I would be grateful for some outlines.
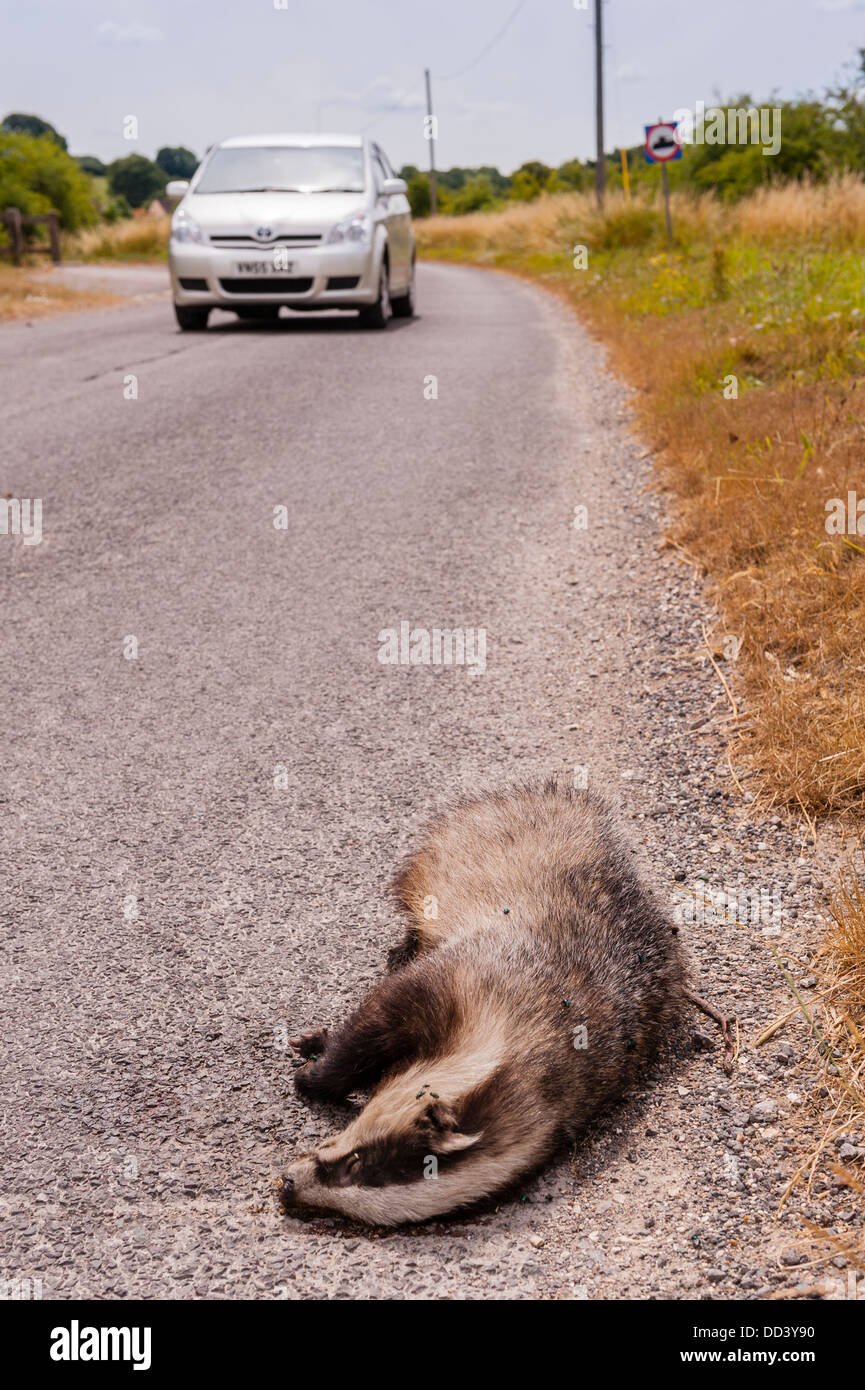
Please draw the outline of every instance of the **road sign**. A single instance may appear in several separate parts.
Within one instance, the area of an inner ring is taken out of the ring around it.
[[[677,137],[677,122],[661,122],[645,127],[644,145],[647,161],[662,163],[682,157],[682,148]]]
[[[677,135],[677,122],[659,122],[645,127],[644,147],[647,160],[661,165],[666,234],[668,245],[672,245],[673,237],[670,206],[670,193],[667,163],[682,156],[682,148]]]

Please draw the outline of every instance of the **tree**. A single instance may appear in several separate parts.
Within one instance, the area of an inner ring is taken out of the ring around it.
[[[66,152],[68,148],[66,139],[58,133],[52,125],[38,116],[21,113],[11,113],[3,119],[2,129],[11,133],[25,134],[35,136],[47,135]]]
[[[837,151],[836,162],[845,167],[860,171],[865,170],[865,103],[862,96],[862,89],[865,82],[865,48],[858,49],[858,61],[852,82],[829,91],[828,97],[834,122],[833,127],[836,139]]]
[[[189,180],[197,169],[199,161],[196,155],[185,147],[163,147],[158,151],[155,162],[168,178]]]
[[[537,184],[539,188],[543,186],[553,170],[541,161],[527,161],[520,166],[516,173],[526,173]]]
[[[559,192],[569,190],[581,190],[590,186],[593,182],[586,166],[576,159],[572,159],[562,164],[549,175],[544,186],[547,192]]]
[[[110,191],[117,196],[123,196],[133,208],[144,206],[163,193],[166,181],[164,173],[154,162],[139,154],[134,154],[110,163],[107,172]]]
[[[53,210],[59,213],[61,226],[68,231],[97,221],[97,215],[91,199],[91,184],[89,176],[80,169],[76,161],[52,139],[0,130],[0,208],[16,207],[26,215],[39,215]]]
[[[532,201],[540,195],[541,185],[535,177],[525,168],[521,168],[512,175],[509,198],[520,201]]]
[[[98,177],[103,177],[106,173],[106,166],[101,160],[94,156],[85,155],[74,157],[78,165],[86,173]]]
[[[682,160],[670,166],[672,186],[690,185],[700,189],[715,189],[724,197],[739,197],[763,183],[809,176],[823,178],[830,167],[842,163],[842,139],[835,114],[826,105],[815,99],[779,103],[781,138],[776,154],[764,154],[761,133],[756,119],[748,125],[737,117],[737,113],[752,111],[755,103],[746,95],[711,110],[723,112],[724,143],[685,144]],[[764,134],[778,129],[778,118],[773,114]],[[758,140],[740,138],[747,134],[751,136],[751,124]],[[707,111],[707,127],[711,129],[712,115]]]

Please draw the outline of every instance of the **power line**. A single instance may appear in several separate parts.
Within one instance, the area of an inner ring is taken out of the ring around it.
[[[455,72],[443,76],[438,80],[453,80],[474,68],[490,52],[509,29],[519,13],[525,6],[528,0],[518,0],[505,22],[471,62]],[[361,128],[361,135],[389,117],[404,111],[403,107],[389,108],[375,117]],[[420,88],[416,87],[408,95],[409,101]]]
[[[501,28],[470,63],[453,73],[442,76],[439,80],[451,80],[462,75],[470,70],[480,62],[486,55],[493,48],[509,29],[512,23],[526,3],[526,0],[519,0]]]

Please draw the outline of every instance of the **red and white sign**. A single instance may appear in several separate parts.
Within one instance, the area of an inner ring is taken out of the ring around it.
[[[647,159],[653,162],[665,162],[682,156],[682,148],[677,136],[677,122],[663,122],[645,127],[645,134],[644,145]]]

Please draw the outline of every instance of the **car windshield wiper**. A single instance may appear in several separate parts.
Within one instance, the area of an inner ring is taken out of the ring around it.
[[[233,194],[251,192],[302,192],[307,191],[302,188],[290,186],[262,186],[258,187],[232,188],[206,190],[197,189],[196,192],[226,193]]]
[[[358,187],[357,185],[348,187],[328,187],[311,190],[311,191],[325,193],[361,193],[364,191],[362,186]]]

